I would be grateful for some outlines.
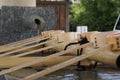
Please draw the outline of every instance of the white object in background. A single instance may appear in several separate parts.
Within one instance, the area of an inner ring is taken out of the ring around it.
[[[81,26],[77,26],[77,31],[75,32],[82,33],[82,27]]]
[[[81,33],[88,32],[88,26],[77,26],[77,30],[75,34],[75,39],[77,39],[77,35]]]
[[[87,32],[88,32],[87,26],[82,26],[82,33]]]
[[[77,39],[79,37],[77,35],[80,33],[76,32],[75,31],[74,38]]]
[[[119,14],[117,19],[115,23],[113,31],[120,31],[120,23],[119,25],[120,21],[120,14]]]
[[[77,26],[77,32],[80,33],[88,32],[88,26]]]

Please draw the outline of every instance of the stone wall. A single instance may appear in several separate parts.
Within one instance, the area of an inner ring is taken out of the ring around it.
[[[1,8],[0,11],[0,33],[1,31],[1,16],[2,18],[1,13]]]
[[[41,31],[54,29],[55,21],[54,22],[55,18],[55,12],[53,7],[36,7],[38,8],[34,7],[16,7],[14,6],[10,7],[6,6],[2,6],[0,14],[1,14],[0,29],[0,45],[1,45],[12,42],[23,39],[37,35],[38,35],[38,31],[39,30],[35,29],[35,25],[34,20],[37,19],[42,19],[40,18],[44,19],[45,23],[43,23],[41,24],[41,28],[39,29],[40,33]]]

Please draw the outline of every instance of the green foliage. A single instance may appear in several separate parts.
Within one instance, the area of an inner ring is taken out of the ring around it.
[[[70,8],[70,24],[71,28],[75,30],[76,26],[81,25],[79,26],[86,25],[89,27],[89,30],[99,30],[103,31],[112,30],[115,23],[117,17],[120,12],[120,0],[80,0],[80,3],[77,4],[73,4]]]

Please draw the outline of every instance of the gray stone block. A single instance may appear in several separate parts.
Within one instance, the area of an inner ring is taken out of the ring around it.
[[[35,28],[35,24],[34,20],[36,19],[40,19],[43,18],[45,22],[41,24],[41,28],[39,30],[41,32],[47,30],[49,30],[54,29],[55,21],[55,12],[53,7],[22,7],[10,6],[12,7],[8,6],[2,6],[2,8],[0,12],[0,21],[1,19],[0,24],[0,45],[6,44],[12,42],[16,41],[30,37],[37,35],[38,35],[38,30],[36,29]]]
[[[1,17],[1,8],[0,10],[0,32],[2,32],[2,30],[1,19],[2,15]]]

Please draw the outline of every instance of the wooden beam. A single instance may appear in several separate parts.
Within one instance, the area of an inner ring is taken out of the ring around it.
[[[38,46],[42,46],[41,45],[53,42],[54,42],[55,44],[56,40],[50,40],[42,43],[40,43],[33,45],[25,47],[12,51],[1,54],[0,57],[1,57],[12,54],[18,52],[26,50],[29,50]]]
[[[65,67],[72,65],[74,63],[85,59],[97,54],[100,52],[105,50],[108,49],[109,45],[105,45],[107,46],[102,47],[87,53],[88,54],[84,54],[82,55],[71,59],[61,63],[51,67],[49,67],[46,69],[31,75],[26,77],[22,79],[19,80],[34,80],[40,77],[42,77],[56,71]]]
[[[54,58],[61,55],[71,52],[73,50],[79,49],[82,48],[88,47],[92,45],[92,43],[89,43],[79,46],[69,49],[68,49],[64,51],[59,52],[55,54],[53,54],[49,56],[46,57],[46,58],[42,60],[40,59],[36,59],[32,61],[19,65],[6,70],[1,71],[0,74],[1,75],[7,74],[8,73],[13,72],[20,69],[33,65],[47,60],[50,59]]]

